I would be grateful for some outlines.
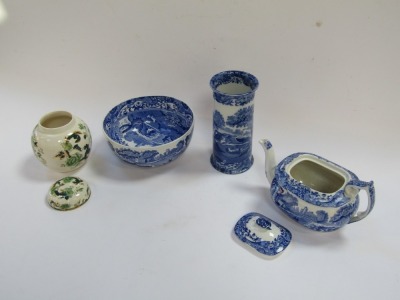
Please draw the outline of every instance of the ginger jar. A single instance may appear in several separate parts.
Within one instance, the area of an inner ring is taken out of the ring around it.
[[[42,162],[47,167],[58,172],[67,172],[72,171],[84,165],[88,158],[92,144],[92,138],[88,126],[79,118],[66,111],[54,111],[43,116],[35,127],[32,134],[31,141],[33,151],[38,160]]]

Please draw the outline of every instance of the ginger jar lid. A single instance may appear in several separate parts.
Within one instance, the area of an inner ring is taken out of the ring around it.
[[[281,225],[261,214],[253,212],[245,215],[237,222],[234,228],[234,233],[239,240],[253,248],[260,253],[269,256],[274,256],[282,252],[291,243],[292,235],[290,231]]]
[[[86,181],[85,181],[80,178],[71,176],[67,176],[57,181],[51,186],[47,196],[47,200],[50,206],[55,209],[63,211],[71,210],[76,208],[86,203],[89,198],[90,198],[91,192],[90,188]]]

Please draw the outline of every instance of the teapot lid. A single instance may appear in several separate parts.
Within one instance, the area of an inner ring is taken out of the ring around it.
[[[47,200],[50,206],[55,209],[63,211],[74,209],[82,205],[87,202],[91,195],[91,191],[87,182],[80,178],[71,176],[67,176],[57,181],[51,186],[47,196]]]
[[[253,248],[264,255],[273,256],[278,254],[285,250],[291,241],[292,235],[290,231],[281,225],[261,214],[253,212],[251,212],[239,219],[234,228],[234,233],[239,239],[239,240]]]

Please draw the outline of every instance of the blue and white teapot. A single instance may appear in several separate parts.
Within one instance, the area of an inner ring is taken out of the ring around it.
[[[284,212],[299,223],[312,230],[326,232],[336,230],[349,223],[358,221],[366,217],[374,207],[375,197],[375,191],[373,181],[369,182],[360,181],[356,175],[348,170],[315,154],[307,153],[295,153],[283,159],[280,163],[276,164],[274,152],[272,145],[268,140],[264,139],[259,141],[265,152],[265,169],[266,175],[271,185],[271,194],[274,201]],[[365,211],[358,212],[359,202],[360,202],[358,194],[360,190],[365,190],[368,196],[368,204]]]

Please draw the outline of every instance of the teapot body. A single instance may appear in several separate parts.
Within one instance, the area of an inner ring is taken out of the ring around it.
[[[309,153],[297,153],[289,156],[282,161],[276,166],[275,175],[271,184],[271,194],[274,201],[286,214],[299,223],[310,229],[317,231],[327,232],[336,230],[349,223],[357,221],[366,216],[372,208],[374,201],[374,193],[373,182],[368,183],[359,181],[356,175],[348,170],[319,156]],[[358,193],[361,188],[368,188],[369,202],[369,209],[367,213],[361,217],[356,216],[360,202]]]

